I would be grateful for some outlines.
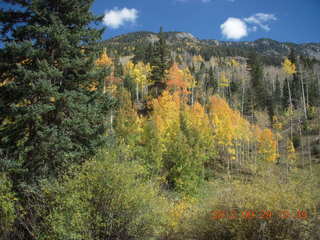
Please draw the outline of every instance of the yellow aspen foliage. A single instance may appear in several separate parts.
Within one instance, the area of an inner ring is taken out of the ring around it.
[[[283,124],[281,122],[278,118],[277,116],[273,116],[272,123],[272,127],[277,130],[281,130],[283,128]]]
[[[135,82],[139,84],[145,84],[147,81],[147,77],[144,73],[143,70],[143,66],[144,68],[143,64],[139,63],[140,64],[135,65],[132,72],[131,73],[132,76]]]
[[[287,148],[286,146],[288,160],[291,161],[295,160],[296,159],[296,155],[295,152],[296,152],[292,141],[289,138],[287,141]]]
[[[192,61],[195,63],[199,63],[204,62],[204,60],[201,55],[195,55],[197,56],[193,56]]]
[[[173,231],[178,230],[177,229],[185,219],[186,218],[188,213],[192,208],[195,202],[195,200],[184,197],[184,198],[178,201],[173,203],[169,211],[169,217],[170,221],[169,222],[169,226],[171,229]]]
[[[261,158],[262,159],[269,162],[275,162],[279,155],[277,151],[277,141],[275,137],[275,136],[270,129],[263,129],[258,135],[258,153]]]
[[[210,145],[213,139],[213,136],[211,131],[209,130],[211,129],[210,124],[209,117],[202,105],[200,103],[196,102],[194,105],[190,106],[186,105],[185,108],[186,123],[188,128],[195,130],[198,134],[197,136],[200,142],[208,144],[206,145]]]
[[[96,65],[101,66],[108,66],[112,65],[112,59],[107,55],[106,50],[105,48],[103,52],[101,55],[96,61]]]
[[[188,124],[186,125],[190,126],[189,125],[194,127],[198,129],[205,128],[207,128],[209,125],[209,120],[208,116],[205,112],[205,111],[203,107],[200,103],[196,102],[194,105],[186,107],[186,111],[188,114],[188,119],[187,117]],[[206,131],[208,130],[206,129],[205,129]]]
[[[91,84],[90,85],[87,89],[90,91],[96,91],[97,89],[98,84],[99,83],[95,82]]]
[[[230,61],[230,65],[233,67],[239,67],[240,65],[240,64],[236,59],[232,58]]]
[[[175,130],[180,129],[180,98],[178,93],[170,94],[168,91],[164,91],[161,96],[156,99],[152,100],[152,105],[154,110],[152,117],[155,123],[158,136],[161,142],[164,143],[168,142],[176,132]]]
[[[222,72],[220,76],[219,83],[219,87],[226,88],[224,87],[229,87],[230,83],[230,80],[226,77],[226,73],[224,72]]]
[[[176,60],[178,63],[182,63],[183,61],[183,57],[182,56],[178,54],[176,57]]]
[[[197,55],[192,57],[192,62],[195,68],[199,70],[201,66],[201,65],[204,61],[202,57],[203,56]]]
[[[139,117],[137,113],[133,107],[130,94],[127,90],[122,90],[118,92],[116,97],[120,100],[121,106],[117,112],[116,114],[115,123],[115,127],[118,137],[119,140],[124,142],[130,145],[129,142],[133,146],[135,145],[133,144],[141,134],[142,130],[143,119]]]
[[[134,65],[132,61],[128,61],[124,66],[124,73],[131,76],[132,73],[134,69]]]
[[[29,100],[23,99],[25,100],[23,100],[18,103],[14,105],[17,107],[22,107],[27,106],[31,104],[31,101]]]
[[[13,79],[6,79],[2,82],[0,82],[0,87],[3,86],[7,85],[8,84],[13,82]]]
[[[194,77],[192,75],[188,67],[182,70],[183,74],[183,78],[186,83],[187,83],[187,87],[190,88],[194,88],[196,85],[196,81]]]
[[[235,159],[235,148],[238,143],[242,141],[248,141],[251,137],[250,124],[243,118],[241,116],[239,112],[231,109],[227,102],[223,99],[214,95],[211,99],[210,114],[210,120],[212,123],[214,130],[214,138],[219,148],[226,149],[229,154],[230,154],[232,159]]]
[[[142,62],[138,62],[136,65],[134,64],[130,61],[128,61],[124,68],[125,73],[129,75],[129,76],[133,78],[134,82],[138,84],[142,87],[144,87],[150,84],[150,76],[152,69],[150,65],[151,64],[145,64]]]
[[[291,104],[285,112],[284,111],[284,116],[289,117],[291,116],[292,117],[294,113],[294,109],[292,105]]]
[[[112,66],[112,59],[107,55],[106,50],[105,48],[99,58],[95,62],[98,67],[107,67]],[[96,91],[98,87],[99,83],[96,81],[92,82],[88,88],[89,91]],[[107,81],[107,80],[108,79],[104,80]],[[105,82],[104,85],[105,87]]]
[[[296,65],[293,63],[287,58],[286,57],[282,65],[283,71],[289,75],[295,74],[296,72]]]
[[[221,98],[214,96],[211,99],[211,108],[212,120],[214,128],[215,137],[219,145],[223,145],[228,146],[232,145],[233,136],[234,134],[232,120],[230,116],[232,115],[232,110],[225,101]]]

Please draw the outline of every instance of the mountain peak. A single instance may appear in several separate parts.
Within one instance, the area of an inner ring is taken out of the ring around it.
[[[198,42],[199,40],[194,36],[190,33],[184,32],[166,32],[165,34],[167,38],[169,41],[176,40],[184,40]]]

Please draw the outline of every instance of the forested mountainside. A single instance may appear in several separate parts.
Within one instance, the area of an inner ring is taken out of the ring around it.
[[[261,55],[264,62],[269,65],[280,65],[281,58],[289,55],[291,48],[301,56],[309,57],[311,59],[320,60],[320,43],[307,43],[303,44],[289,43],[283,43],[270,39],[259,39],[253,42],[232,42],[213,40],[200,40],[191,34],[183,32],[165,32],[164,36],[168,44],[169,48],[177,54],[201,55],[205,60],[209,60],[211,57],[236,56],[240,56],[245,57],[249,55],[251,51],[255,51]],[[126,34],[109,39],[102,42],[102,45],[106,47],[114,50],[122,55],[131,55],[134,49],[146,48],[151,43],[153,43],[159,39],[158,33],[148,32],[134,32],[132,33]]]
[[[102,42],[101,37],[102,31],[93,27],[92,23],[101,20],[90,12],[93,1],[68,0],[52,1],[5,0],[21,7],[14,9],[0,9],[0,35],[4,45],[0,50],[0,240],[258,240],[276,239],[281,240],[320,240],[320,63],[315,59],[319,44],[294,45],[265,39],[249,43],[202,41],[187,33],[133,33]]]

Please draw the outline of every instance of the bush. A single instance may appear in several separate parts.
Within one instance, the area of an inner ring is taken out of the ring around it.
[[[74,177],[66,176],[60,182],[43,184],[43,191],[50,207],[47,216],[44,216],[45,224],[40,235],[45,239],[60,240],[77,239],[81,240],[118,239],[147,239],[160,233],[165,225],[167,217],[166,213],[167,205],[165,198],[159,195],[158,188],[154,184],[143,182],[140,177],[144,175],[144,170],[141,166],[134,163],[124,162],[119,162],[109,153],[103,152],[96,159],[86,163],[80,171]]]
[[[15,199],[14,195],[11,190],[11,182],[7,179],[5,175],[0,173],[0,239],[7,239],[7,236],[11,230],[14,221],[16,217],[15,209],[14,207],[15,203]]]
[[[292,138],[292,142],[294,146],[295,149],[298,149],[301,145],[301,138],[298,134],[294,134]]]
[[[320,156],[320,145],[318,144],[314,144],[312,147],[311,151],[312,155],[314,155],[318,157]]]
[[[176,234],[175,240],[180,239],[214,240],[223,239],[247,240],[266,239],[276,239],[280,240],[295,239],[315,239],[317,228],[319,221],[316,216],[316,204],[315,188],[311,187],[311,183],[306,180],[302,181],[296,177],[291,179],[291,183],[283,184],[279,184],[274,177],[262,179],[254,179],[253,183],[249,184],[244,184],[238,181],[234,181],[230,183],[213,183],[205,191],[206,195],[193,210],[186,214],[186,220],[180,230],[180,234]],[[300,213],[306,210],[308,214],[307,218],[303,218],[303,214],[297,215],[300,209]],[[267,217],[267,211],[272,214],[270,218]],[[286,216],[288,212],[292,215]]]

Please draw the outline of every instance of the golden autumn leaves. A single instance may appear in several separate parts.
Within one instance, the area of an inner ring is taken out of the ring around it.
[[[284,63],[283,61],[282,67],[285,73],[289,75],[295,74],[296,72],[296,68],[295,64],[291,62],[288,58],[285,58]]]
[[[246,143],[252,142],[257,145],[258,152],[257,153],[260,158],[265,161],[271,162],[275,162],[278,157],[277,146],[277,141],[274,135],[270,129],[266,129],[262,130],[257,126],[252,125],[246,120],[242,117],[238,111],[231,109],[225,100],[214,95],[211,99],[211,117],[214,128],[214,136],[216,144],[218,149],[226,149],[229,158],[236,161],[238,153],[238,147]]]
[[[206,108],[196,101],[191,105],[187,104],[187,95],[191,93],[188,91],[196,86],[196,82],[188,68],[180,69],[178,65],[174,63],[167,72],[167,88],[161,96],[148,102],[153,110],[151,117],[155,125],[155,130],[159,139],[160,148],[165,148],[168,142],[174,138],[181,126],[181,118],[183,118],[188,128],[192,129],[196,132],[199,139],[205,147],[215,149],[214,152],[222,158],[226,159],[237,160],[244,145],[250,143],[256,147],[259,159],[270,162],[275,162],[279,156],[276,135],[269,129],[261,129],[257,126],[253,126],[241,116],[240,112],[232,109],[224,99],[218,96],[212,96]],[[142,95],[147,95],[148,88],[152,83],[150,77],[152,68],[149,64],[145,64],[141,62],[134,64],[130,60],[124,67],[124,72],[132,78],[136,86],[136,99],[138,102]],[[112,65],[112,61],[104,51],[96,63],[101,66]],[[229,81],[223,72],[220,81],[221,87],[229,85]],[[292,73],[293,67],[285,60],[285,65]],[[235,60],[231,60],[230,65],[236,67],[239,63]],[[143,124],[144,120],[140,119],[140,124]]]
[[[257,145],[257,153],[260,159],[269,162],[275,162],[279,155],[277,151],[277,139],[270,129],[261,129],[257,126],[251,125],[248,121],[244,119],[238,111],[231,109],[227,102],[223,99],[217,96],[212,96],[209,108],[209,113],[207,113],[202,105],[197,102],[191,106],[185,102],[177,91],[172,94],[168,91],[164,91],[163,95],[158,98],[153,100],[152,104],[154,109],[153,116],[159,136],[165,142],[174,134],[176,128],[180,128],[180,123],[181,113],[186,118],[187,126],[197,130],[200,135],[201,141],[205,142],[217,151],[222,158],[237,160],[239,145],[250,142]]]

